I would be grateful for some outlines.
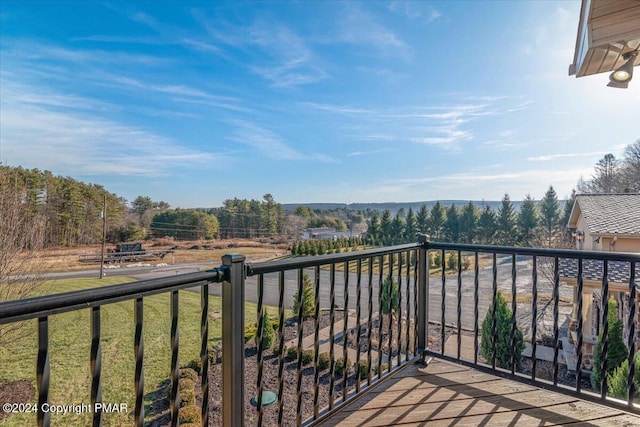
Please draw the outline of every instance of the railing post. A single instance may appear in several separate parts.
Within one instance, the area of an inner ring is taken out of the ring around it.
[[[244,426],[244,314],[245,292],[245,256],[240,254],[227,254],[222,257],[222,263],[225,270],[222,292],[222,363],[223,379],[222,413],[223,427]]]
[[[425,356],[428,344],[428,325],[429,317],[428,313],[429,307],[429,288],[428,242],[429,236],[425,234],[419,234],[418,241],[421,245],[418,254],[418,289],[416,297],[418,302],[417,307],[417,335],[418,351],[420,354],[420,363],[426,364]]]

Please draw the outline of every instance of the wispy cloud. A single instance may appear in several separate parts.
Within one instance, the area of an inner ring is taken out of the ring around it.
[[[410,106],[385,109],[356,107],[347,105],[338,105],[309,102],[303,102],[304,106],[311,109],[341,116],[351,120],[356,119],[361,128],[365,122],[363,134],[352,134],[351,137],[357,140],[404,141],[421,144],[437,145],[448,150],[458,150],[460,143],[474,139],[475,134],[466,124],[480,118],[506,114],[505,108],[496,106],[495,102],[485,101],[426,107],[416,107]],[[389,128],[397,130],[389,133]]]
[[[329,37],[325,41],[349,43],[350,44],[368,46],[373,49],[379,54],[381,53],[386,56],[402,57],[406,59],[410,56],[411,50],[407,44],[392,30],[383,25],[376,17],[366,10],[359,8],[350,3],[349,6],[337,22],[335,36],[337,38]]]
[[[429,2],[407,1],[393,1],[389,4],[388,8],[391,12],[403,15],[404,16],[413,20],[422,19],[430,23],[436,20],[442,16],[441,12],[433,8]]]
[[[533,157],[527,157],[527,161],[537,161],[535,162],[550,161],[559,159],[574,158],[589,157],[600,156],[604,156],[612,151],[602,151],[582,152],[578,152],[580,151],[572,153],[562,153],[546,155],[539,156]]]
[[[138,128],[114,121],[100,118],[88,111],[61,110],[46,102],[37,102],[39,96],[63,99],[60,95],[41,88],[15,84],[2,78],[3,97],[1,101],[2,117],[1,132],[2,154],[3,160],[13,164],[52,170],[62,174],[85,175],[108,174],[157,176],[169,175],[174,168],[191,167],[195,164],[204,167],[209,167],[226,158],[225,154],[200,151],[188,148],[171,139],[148,130]],[[75,106],[91,105],[91,101],[73,97],[73,102]]]
[[[303,38],[290,28],[273,20],[259,20],[248,26],[236,26],[226,22],[214,21],[201,10],[195,10],[191,13],[217,45],[222,45],[239,53],[252,56],[254,65],[248,66],[249,70],[270,82],[275,87],[290,88],[314,83],[329,78],[328,74],[320,64],[319,59]]]
[[[389,148],[384,148],[382,149],[366,151],[355,151],[347,154],[347,156],[353,157],[356,156],[365,156],[379,154],[385,153],[391,151]]]
[[[337,161],[326,154],[318,153],[306,154],[297,150],[288,144],[284,138],[272,131],[260,125],[244,120],[233,120],[229,123],[236,128],[228,139],[251,147],[265,157],[276,160],[315,160],[324,163],[333,163]]]

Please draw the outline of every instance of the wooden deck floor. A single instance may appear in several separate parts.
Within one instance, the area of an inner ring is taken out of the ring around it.
[[[393,425],[410,426],[541,426],[564,425],[599,426],[640,426],[640,417],[632,414],[511,380],[501,378],[463,366],[435,359],[428,366],[412,365],[399,372],[392,378],[384,382],[321,424],[323,426],[389,426]]]

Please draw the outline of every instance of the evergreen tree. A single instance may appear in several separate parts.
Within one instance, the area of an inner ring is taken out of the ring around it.
[[[556,247],[555,243],[558,241],[559,233],[562,230],[559,228],[560,214],[559,204],[556,193],[552,186],[550,186],[540,204],[541,222],[540,220],[544,238],[543,245],[549,248]]]
[[[416,242],[416,234],[417,230],[416,225],[416,218],[411,207],[410,207],[405,220],[405,225],[404,242]]]
[[[380,243],[383,245],[389,245],[391,241],[392,237],[392,219],[390,211],[388,209],[383,212],[381,219],[380,231],[381,239]]]
[[[306,272],[303,277],[302,299],[299,295],[297,290],[295,294],[294,293],[292,310],[298,316],[299,311],[302,307],[302,314],[304,319],[314,317],[315,313],[315,293],[313,284]]]
[[[516,237],[516,214],[512,203],[508,194],[505,194],[502,200],[502,205],[498,211],[497,220],[497,224],[496,239],[498,244],[505,245],[511,245],[515,243]]]
[[[369,244],[379,243],[380,237],[380,220],[378,215],[378,211],[374,211],[369,223],[367,231],[367,240]]]
[[[429,219],[428,224],[428,233],[431,237],[433,241],[440,241],[443,237],[443,229],[446,219],[446,212],[438,200],[430,211]]]
[[[535,231],[538,224],[538,214],[536,205],[534,200],[528,193],[522,204],[517,219],[518,226],[519,242],[525,246],[532,246],[532,243],[535,236]]]
[[[568,224],[573,207],[574,206],[577,195],[575,188],[572,191],[570,198],[567,200],[564,206],[563,211],[561,222],[562,227],[563,225],[565,228]]]
[[[446,211],[446,219],[444,225],[444,237],[446,241],[451,242],[459,242],[459,232],[460,228],[458,210],[453,203]]]
[[[416,221],[417,231],[421,233],[427,233],[429,230],[429,212],[425,204],[423,204],[420,209],[416,217]]]
[[[485,244],[489,244],[494,242],[494,238],[497,230],[497,219],[496,215],[493,211],[490,206],[486,206],[479,218],[478,223],[478,238],[481,243]]]
[[[389,242],[386,244],[398,244],[404,242],[405,228],[405,223],[399,213],[397,213],[392,221],[391,230],[391,234]]]
[[[493,359],[493,311],[496,310],[496,320],[497,342],[495,343],[496,353],[496,366],[506,369],[510,368],[512,354],[514,357],[516,366],[519,364],[522,352],[525,347],[522,333],[517,327],[515,333],[515,348],[512,348],[511,336],[512,324],[512,313],[501,293],[498,293],[496,300],[489,308],[482,325],[482,337],[480,353],[485,359],[487,363],[491,363]]]
[[[459,220],[459,226],[460,240],[465,243],[473,243],[476,238],[477,233],[478,221],[479,217],[477,209],[471,201],[466,205],[464,206],[460,215]]]

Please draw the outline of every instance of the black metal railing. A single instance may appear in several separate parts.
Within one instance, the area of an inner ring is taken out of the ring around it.
[[[330,415],[352,399],[363,393],[376,382],[404,365],[418,355],[417,328],[418,305],[417,290],[419,244],[410,244],[385,248],[346,253],[281,260],[247,266],[248,280],[256,280],[257,311],[256,315],[257,339],[256,414],[244,414],[245,421],[252,425],[288,425],[314,424]],[[267,305],[278,305],[277,343],[275,353],[263,347],[263,319]],[[267,356],[277,356],[276,369],[277,408],[264,408],[262,399],[265,387]],[[285,347],[285,308],[298,304],[298,312],[292,313],[295,323],[295,357],[287,362]],[[306,281],[313,286],[314,301],[312,315],[305,321],[305,304],[313,303],[304,299]],[[296,384],[295,401],[288,401],[284,391],[285,382]],[[328,353],[329,370],[320,369],[320,355]],[[312,366],[306,369],[303,360],[307,351],[312,351]],[[288,407],[296,408],[294,417],[286,415]],[[304,339],[313,336],[313,342],[305,347]],[[321,339],[321,328],[325,331],[329,341]],[[271,304],[265,303],[265,295],[271,295]],[[295,290],[295,295],[287,294],[286,290]],[[285,368],[286,363],[294,369]],[[308,389],[313,393],[302,393]]]
[[[0,325],[37,318],[38,352],[36,371],[36,380],[38,400],[37,422],[38,426],[49,426],[51,422],[49,409],[50,371],[49,328],[49,317],[56,314],[90,308],[91,345],[90,349],[92,426],[100,426],[103,422],[103,411],[96,409],[96,404],[102,403],[101,307],[117,302],[134,300],[134,323],[135,332],[133,346],[135,357],[135,375],[132,379],[135,385],[135,407],[133,413],[135,426],[143,426],[145,413],[144,406],[144,373],[143,302],[145,297],[163,293],[171,293],[171,364],[168,370],[171,381],[170,388],[171,426],[179,425],[177,413],[179,406],[178,383],[178,355],[179,349],[178,326],[178,290],[199,286],[201,290],[201,336],[202,342],[200,355],[203,372],[207,373],[209,360],[207,353],[208,329],[208,309],[209,283],[220,282],[226,278],[227,288],[231,286],[224,267],[211,271],[135,282],[37,297],[0,303]],[[201,411],[203,425],[208,425],[209,414],[208,399],[203,399]],[[206,397],[208,389],[208,376],[203,373],[201,381],[202,392]]]
[[[91,405],[102,400],[101,307],[118,301],[134,301],[135,425],[144,425],[144,373],[143,300],[149,295],[168,293],[170,297],[171,364],[167,368],[170,380],[170,425],[178,424],[179,289],[200,287],[201,301],[202,426],[208,426],[211,410],[209,406],[209,283],[222,282],[222,394],[221,419],[224,426],[259,425],[316,425],[396,370],[417,359],[427,363],[429,357],[438,357],[526,382],[637,412],[634,356],[637,346],[637,287],[640,282],[640,255],[616,253],[429,242],[423,235],[418,243],[360,251],[248,264],[241,254],[224,255],[221,268],[209,271],[0,303],[0,324],[38,318],[37,404],[48,403],[50,382],[49,349],[49,317],[54,314],[90,308],[91,338]],[[596,327],[601,333],[600,371],[607,372],[610,334],[608,296],[615,294],[626,306],[626,342],[629,367],[626,399],[611,399],[604,373],[595,393],[584,389],[585,361],[590,360],[585,331],[590,327],[584,311],[589,305],[583,295],[587,289],[596,289],[602,303]],[[486,319],[490,307],[495,305],[502,294],[513,314],[504,333],[496,310]],[[256,340],[245,342],[245,323],[254,324],[253,319],[244,317],[246,301],[256,301],[255,324]],[[265,315],[271,306],[276,324],[274,349],[265,346]],[[567,353],[563,343],[571,341],[574,346],[575,371],[569,372],[560,366],[561,355]],[[529,364],[519,363],[519,334],[524,329],[528,341]],[[499,355],[498,341],[504,335],[508,335],[508,362]],[[38,425],[47,426],[51,423],[47,412],[38,411]],[[546,350],[550,372],[542,372],[541,351]],[[275,404],[265,407],[265,398],[267,390],[275,393]],[[93,425],[102,425],[102,412],[93,413]],[[247,410],[249,398],[254,397],[255,409]],[[312,300],[303,298],[310,285]],[[561,319],[571,313],[569,325]],[[245,379],[254,385],[245,389]]]
[[[429,254],[437,253],[443,267],[438,285],[427,284],[429,298],[436,301],[428,305],[430,323],[441,324],[438,352],[428,348],[427,354],[529,382],[540,386],[612,406],[620,406],[633,412],[640,412],[634,381],[636,367],[633,362],[637,347],[637,288],[640,284],[640,254],[601,252],[424,242]],[[608,305],[614,283],[618,302],[629,308],[625,317],[620,306],[619,316],[627,331],[626,349],[628,368],[625,398],[612,398],[607,388],[610,336]],[[590,347],[600,347],[600,380],[594,391],[585,390],[581,383],[588,381],[590,371],[584,368],[585,357],[594,356],[585,350],[585,309],[584,293],[587,289],[596,291],[600,299],[601,308],[595,327],[600,333]],[[496,359],[502,350],[496,348],[498,341],[497,310],[489,311],[489,307],[495,307],[499,292],[509,295],[511,316],[508,341],[509,363],[498,366]],[[517,363],[517,330],[529,328],[529,366],[525,368]],[[473,292],[473,321],[462,320],[463,291]],[[492,315],[482,324],[489,326],[490,348],[485,350],[483,358],[480,322],[488,311]],[[569,300],[571,305],[569,325],[560,320],[561,291],[565,291],[564,304]],[[462,355],[460,350],[465,348],[461,341],[466,336],[473,341],[471,354]],[[474,260],[473,272],[464,272],[461,266],[465,257]],[[542,350],[546,350],[550,372],[541,371]],[[567,359],[575,360],[575,369],[569,369],[569,363],[559,363],[561,350]],[[551,311],[551,326],[541,333],[545,315]],[[566,352],[563,343],[573,341],[575,352]],[[445,264],[453,256],[454,260],[448,275],[445,271]],[[456,290],[455,301],[450,301],[452,289]],[[566,365],[564,375],[560,376],[561,365]],[[455,345],[455,353],[445,347]],[[548,294],[541,297],[541,289]],[[456,312],[450,308],[455,302]],[[464,329],[463,324],[474,325]],[[450,339],[455,334],[455,343]]]

